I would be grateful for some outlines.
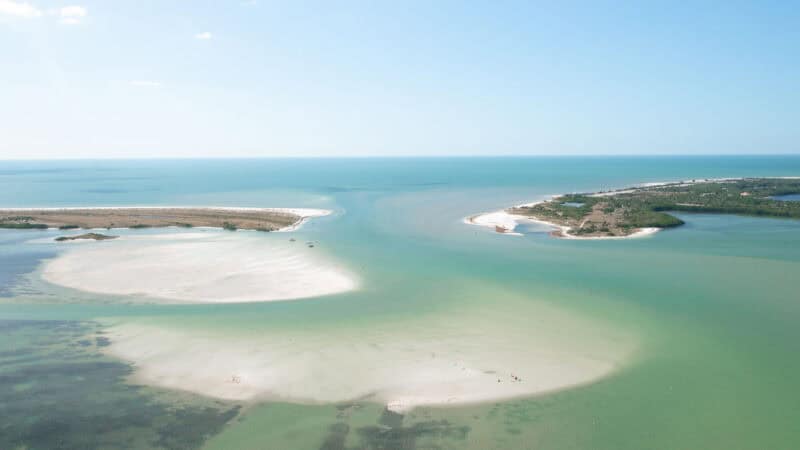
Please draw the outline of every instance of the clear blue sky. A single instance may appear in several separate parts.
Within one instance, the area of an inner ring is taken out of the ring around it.
[[[0,158],[436,155],[800,153],[800,5],[796,2],[552,2],[446,1],[326,2],[110,0],[98,1],[0,0]]]

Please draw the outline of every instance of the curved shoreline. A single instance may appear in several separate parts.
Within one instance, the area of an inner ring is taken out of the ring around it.
[[[548,201],[558,196],[552,196],[550,199],[537,202],[515,205],[510,208],[468,216],[463,219],[463,223],[476,226],[481,226],[494,229],[496,233],[501,234],[515,236],[524,236],[524,234],[515,231],[517,226],[522,222],[528,222],[540,224],[548,226],[555,229],[550,233],[551,236],[563,239],[582,240],[601,240],[620,239],[639,238],[652,235],[663,229],[653,227],[645,228],[641,228],[631,234],[624,236],[579,236],[570,234],[571,227],[566,226],[543,220],[507,212],[508,209],[530,206]]]
[[[648,227],[638,228],[630,234],[613,236],[581,236],[570,233],[572,227],[530,216],[510,213],[509,210],[528,207],[552,201],[567,194],[558,194],[537,202],[516,205],[505,209],[464,217],[463,222],[467,224],[493,228],[498,233],[519,236],[523,235],[515,231],[520,222],[526,221],[545,225],[555,229],[550,236],[566,239],[595,240],[638,238],[653,235],[664,228],[659,227]],[[582,194],[588,197],[609,197],[621,194],[630,194],[642,189],[657,187],[680,187],[703,183],[709,183],[732,182],[750,179],[755,177],[727,177],[723,178],[700,178],[685,180],[657,182],[646,182],[633,185],[633,187]],[[786,176],[782,177],[769,177],[773,179],[790,180],[800,179],[800,177]]]
[[[541,305],[535,308],[537,326],[531,331],[529,318],[502,311],[470,310],[460,313],[457,327],[453,328],[450,317],[433,317],[419,324],[399,323],[361,329],[357,332],[329,334],[324,328],[312,327],[300,330],[253,333],[210,332],[200,328],[150,324],[142,321],[111,323],[107,330],[111,345],[104,349],[109,355],[135,364],[136,368],[130,379],[134,383],[187,391],[214,398],[251,403],[278,401],[303,404],[327,404],[362,400],[382,404],[389,410],[404,413],[420,406],[441,407],[474,404],[535,396],[590,384],[612,375],[631,363],[639,347],[638,338],[602,322]],[[563,339],[564,330],[570,330],[570,339]],[[216,364],[205,364],[211,358]]]
[[[123,296],[130,300],[148,303],[237,303],[283,301],[325,296],[355,290],[360,284],[357,276],[335,259],[304,244],[276,237],[270,238],[214,231],[210,233],[197,232],[129,235],[104,242],[100,245],[83,245],[72,247],[46,262],[41,269],[41,278],[48,283],[89,293]]]

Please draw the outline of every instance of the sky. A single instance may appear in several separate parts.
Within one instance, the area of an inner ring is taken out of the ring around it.
[[[168,0],[0,0],[0,159],[202,157],[686,154],[800,154],[800,5],[795,1],[645,2],[359,1]]]

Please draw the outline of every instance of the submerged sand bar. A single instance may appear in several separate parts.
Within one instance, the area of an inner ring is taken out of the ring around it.
[[[289,208],[247,208],[225,207],[189,207],[166,206],[162,207],[88,207],[66,208],[24,208],[0,209],[0,228],[82,228],[86,229],[101,228],[140,228],[173,226],[190,227],[210,227],[267,231],[286,231],[296,228],[308,218],[326,215],[331,211],[315,209]]]
[[[111,342],[104,352],[136,364],[131,382],[188,391],[216,398],[239,401],[283,401],[297,403],[332,403],[365,400],[383,403],[389,410],[404,412],[419,406],[445,406],[496,401],[518,397],[525,397],[591,383],[611,374],[628,363],[638,348],[637,337],[596,320],[561,311],[538,302],[534,304],[504,295],[503,305],[514,305],[505,310],[470,306],[456,313],[436,314],[411,320],[352,323],[349,327],[315,322],[293,329],[210,328],[182,323],[144,320],[111,325],[107,335]]]

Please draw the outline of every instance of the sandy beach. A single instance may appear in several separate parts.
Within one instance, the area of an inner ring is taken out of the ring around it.
[[[661,230],[658,228],[642,228],[629,235],[623,236],[577,236],[570,233],[570,227],[517,214],[512,214],[504,210],[492,211],[464,218],[463,222],[470,225],[480,226],[492,229],[501,234],[516,236],[523,236],[523,234],[515,231],[518,225],[525,222],[540,224],[549,227],[553,229],[551,235],[559,238],[581,240],[596,240],[625,239],[646,237],[656,233]],[[536,203],[527,203],[529,204],[518,205],[514,207],[529,206]]]
[[[220,232],[195,232],[132,236],[126,236],[92,245],[72,246],[54,259],[47,262],[42,270],[42,278],[51,283],[92,293],[123,295],[160,300],[165,302],[224,303],[287,300],[328,295],[355,289],[358,284],[354,275],[341,265],[325,255],[321,249],[285,239],[266,238],[262,235]]]
[[[522,236],[522,234],[514,231],[520,221],[526,218],[523,216],[511,214],[503,210],[475,215],[463,219],[464,223],[490,228],[501,234],[517,236]]]

